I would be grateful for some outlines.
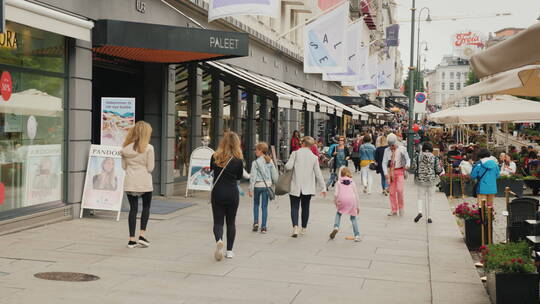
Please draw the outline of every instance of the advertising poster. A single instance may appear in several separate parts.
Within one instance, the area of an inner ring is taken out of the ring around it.
[[[25,192],[25,198],[23,201],[23,206],[30,206],[43,203],[61,200],[62,189],[61,153],[61,144],[56,145],[32,145],[27,147],[25,179],[26,183]]]
[[[103,97],[101,100],[101,145],[110,146],[122,146],[129,129],[135,125],[135,98],[121,98]]]
[[[90,149],[89,157],[82,199],[82,208],[115,211],[120,211],[122,202],[125,173],[122,167],[121,153],[121,147],[97,145],[92,145]]]
[[[186,195],[188,189],[192,190],[211,191],[212,188],[213,178],[212,172],[210,168],[210,161],[213,154],[215,151],[207,147],[199,147],[192,152],[190,160],[189,174],[188,179],[188,183],[186,191]]]

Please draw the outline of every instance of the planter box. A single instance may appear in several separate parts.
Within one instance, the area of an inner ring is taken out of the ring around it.
[[[469,219],[464,221],[465,225],[465,242],[469,251],[475,251],[482,245],[481,232],[481,224],[476,222],[476,220]]]
[[[497,182],[497,197],[504,197],[505,195],[505,188],[510,186],[510,190],[515,193],[520,198],[523,194],[524,181],[522,180],[499,179],[498,179]]]
[[[528,187],[532,189],[534,195],[538,195],[538,194],[540,187],[540,180],[524,180],[524,182],[527,186]]]
[[[453,184],[452,195],[455,197],[460,197],[462,194],[461,184],[459,180],[453,180]],[[441,185],[440,190],[446,194],[446,196],[450,196],[450,183],[448,182],[442,182],[441,180]],[[464,184],[465,190],[466,192],[467,190],[467,183]]]
[[[517,303],[524,304],[538,304],[539,300],[539,277],[538,273],[490,273],[487,277],[487,289],[492,303],[497,304],[513,304]]]

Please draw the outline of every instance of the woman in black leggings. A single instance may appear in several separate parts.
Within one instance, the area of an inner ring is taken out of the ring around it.
[[[147,247],[151,244],[144,236],[149,218],[151,201],[153,188],[153,184],[151,172],[154,170],[154,148],[149,143],[152,131],[151,125],[143,121],[139,121],[129,131],[125,141],[121,152],[122,158],[122,166],[126,173],[124,184],[124,189],[130,204],[130,209],[128,221],[130,237],[128,243],[128,248],[134,248],[138,246]],[[143,208],[141,216],[141,223],[138,242],[135,237],[136,223],[139,197],[142,197],[143,204]],[[104,171],[111,171],[107,168],[103,167]]]
[[[226,258],[234,258],[233,247],[236,233],[235,222],[236,215],[239,203],[239,194],[237,181],[241,179],[243,175],[243,157],[239,138],[237,134],[233,132],[227,132],[221,141],[217,150],[211,158],[211,166],[214,176],[214,185],[211,194],[211,199],[214,225],[213,230],[216,242],[215,258],[219,261],[223,259],[223,231],[224,221],[227,225],[227,250],[225,254]]]

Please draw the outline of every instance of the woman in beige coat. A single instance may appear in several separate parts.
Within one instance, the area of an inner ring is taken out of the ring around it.
[[[128,244],[128,248],[135,248],[138,244],[143,247],[147,247],[151,244],[144,236],[149,217],[153,186],[152,177],[151,173],[154,168],[154,148],[149,143],[152,131],[151,125],[143,121],[139,121],[130,129],[125,141],[121,152],[122,158],[122,166],[126,173],[124,184],[124,188],[130,205],[130,210],[128,220],[130,237]],[[141,218],[141,223],[138,243],[135,238],[136,223],[139,197],[142,197],[143,207]]]

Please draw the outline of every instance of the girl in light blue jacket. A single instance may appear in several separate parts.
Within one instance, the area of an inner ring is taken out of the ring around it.
[[[485,149],[481,149],[478,154],[478,160],[473,167],[471,174],[471,178],[478,180],[478,187],[477,191],[478,195],[478,201],[486,200],[488,205],[493,205],[494,198],[497,193],[497,179],[499,178],[500,174],[499,168],[497,163],[491,156],[490,152]]]
[[[269,149],[268,144],[264,142],[260,142],[256,146],[255,154],[256,152],[257,159],[252,162],[250,180],[249,196],[254,198],[253,213],[254,218],[253,231],[257,232],[259,228],[259,206],[261,206],[262,214],[261,233],[267,233],[267,227],[268,206],[269,196],[269,191],[274,191],[270,189],[278,180],[278,172],[274,164],[268,154]]]

